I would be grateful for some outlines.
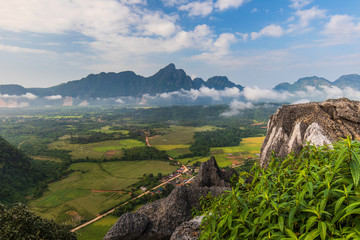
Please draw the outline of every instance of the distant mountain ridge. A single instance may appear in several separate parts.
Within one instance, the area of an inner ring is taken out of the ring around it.
[[[204,86],[218,90],[222,90],[228,88],[236,87],[243,91],[243,86],[237,85],[224,76],[215,76],[206,81],[198,78],[193,81],[182,69],[176,69],[175,65],[171,63],[152,76],[146,77],[141,76],[131,71],[127,71],[116,73],[111,72],[107,73],[91,74],[86,77],[79,80],[70,81],[62,84],[47,88],[25,88],[19,85],[0,85],[0,94],[19,95],[24,94],[28,92],[40,97],[55,95],[67,96],[72,97],[77,97],[83,99],[95,98],[134,97],[140,97],[145,94],[154,95],[162,93],[178,91],[182,89],[187,90],[194,89],[198,89]]]
[[[333,86],[341,88],[349,87],[358,90],[360,90],[360,75],[356,74],[350,74],[348,75],[344,75],[339,78],[333,82],[331,82],[328,80],[324,78],[320,78],[316,76],[302,78],[298,79],[295,83],[291,84],[287,82],[281,83],[275,86],[273,89],[279,91],[290,91],[288,92],[302,91],[306,90],[306,87],[309,86],[314,87],[319,90],[322,90],[321,86],[325,86],[329,87]]]

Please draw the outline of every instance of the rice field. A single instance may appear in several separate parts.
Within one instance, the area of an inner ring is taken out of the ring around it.
[[[55,142],[48,145],[49,149],[58,149],[69,150],[71,155],[73,159],[85,158],[88,157],[94,159],[98,159],[105,158],[108,151],[118,151],[116,156],[120,156],[122,148],[128,148],[141,146],[145,146],[145,143],[137,140],[132,139],[112,140],[93,143],[85,144],[71,144],[65,135],[63,138]]]
[[[165,175],[176,170],[177,166],[170,166],[168,162],[152,160],[146,161],[127,161],[115,162],[93,163],[86,162],[82,163],[74,163],[68,168],[72,172],[63,179],[49,184],[49,190],[45,192],[43,196],[28,203],[31,210],[41,216],[54,220],[59,223],[75,224],[84,219],[90,219],[105,211],[130,198],[130,185],[135,184],[144,173],[148,174],[153,173],[154,175],[160,172]]]
[[[103,238],[109,229],[114,225],[118,218],[118,217],[113,216],[109,215],[87,226],[82,229],[81,229],[76,232],[78,240],[96,240],[103,239]]]

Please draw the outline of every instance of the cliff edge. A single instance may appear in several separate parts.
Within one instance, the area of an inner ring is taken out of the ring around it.
[[[268,122],[268,132],[261,148],[260,165],[265,168],[268,166],[270,157],[273,151],[278,157],[284,157],[292,152],[298,153],[307,142],[319,146],[326,144],[330,144],[343,138],[349,136],[353,139],[360,139],[360,102],[350,100],[345,98],[327,100],[321,103],[316,102],[303,104],[289,105],[285,105],[278,109],[276,113],[271,116]]]

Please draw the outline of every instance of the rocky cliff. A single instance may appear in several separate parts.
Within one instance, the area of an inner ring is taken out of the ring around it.
[[[199,221],[190,221],[192,217],[191,210],[199,207],[199,199],[209,193],[216,197],[221,194],[226,190],[230,190],[229,186],[230,178],[233,172],[223,172],[218,167],[214,157],[207,161],[200,166],[199,174],[192,186],[181,186],[174,189],[168,197],[156,201],[145,205],[139,209],[134,213],[129,213],[123,214],[105,236],[103,240],[114,240],[118,239],[127,240],[159,240],[178,239],[191,239],[186,236],[199,231]]]
[[[356,101],[352,101],[346,98],[334,99],[327,100],[321,103],[312,103],[291,105],[283,106],[274,114],[270,117],[268,124],[268,132],[261,149],[261,154],[260,165],[267,168],[269,159],[273,151],[278,157],[284,157],[291,152],[298,153],[307,142],[318,146],[331,143],[340,139],[349,136],[353,139],[360,139],[360,102]]]

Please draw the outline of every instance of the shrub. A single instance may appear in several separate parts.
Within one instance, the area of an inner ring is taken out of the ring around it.
[[[316,147],[307,145],[298,156],[291,154],[284,159],[272,157],[271,163],[266,170],[255,165],[250,173],[244,173],[249,179],[245,182],[241,177],[235,187],[227,194],[203,203],[203,213],[205,217],[202,224],[201,239],[302,239],[306,240],[317,239],[360,239],[360,190],[358,186],[360,178],[360,142],[349,139],[333,144],[332,148],[326,147]]]

